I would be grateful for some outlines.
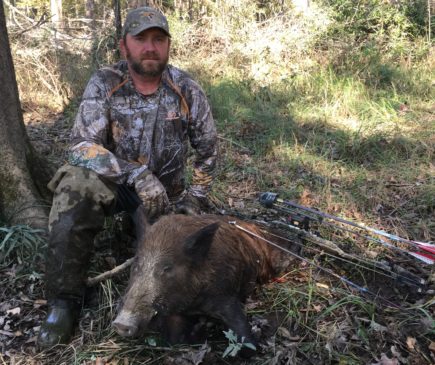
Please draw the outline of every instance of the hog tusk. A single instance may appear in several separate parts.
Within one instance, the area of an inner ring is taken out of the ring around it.
[[[105,272],[100,274],[95,277],[86,279],[86,285],[90,287],[91,286],[95,285],[100,282],[109,278],[115,275],[129,267],[133,262],[134,261],[134,257],[127,260],[122,264],[117,266],[111,270]]]

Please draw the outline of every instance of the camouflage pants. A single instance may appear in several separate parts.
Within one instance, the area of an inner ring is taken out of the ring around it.
[[[61,298],[81,299],[84,293],[84,283],[91,255],[93,251],[93,241],[95,236],[103,227],[105,216],[114,213],[117,202],[117,187],[114,183],[104,182],[93,171],[79,167],[65,165],[59,169],[48,185],[49,189],[54,193],[53,203],[49,218],[49,242],[46,257],[46,294],[48,299]]]

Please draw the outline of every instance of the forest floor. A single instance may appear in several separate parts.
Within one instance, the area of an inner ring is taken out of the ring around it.
[[[110,326],[116,314],[116,308],[128,278],[126,272],[89,289],[74,339],[69,345],[59,345],[49,351],[37,352],[36,338],[47,309],[43,285],[44,264],[41,256],[36,257],[32,265],[19,259],[0,270],[0,297],[4,299],[0,304],[0,364],[120,364],[168,364],[187,365],[210,364],[354,364],[387,365],[411,364],[418,365],[435,363],[434,306],[435,280],[432,268],[406,255],[399,255],[385,249],[366,247],[364,252],[381,258],[384,262],[413,274],[426,282],[420,289],[406,283],[400,275],[393,277],[328,256],[323,252],[314,253],[307,248],[302,248],[302,256],[351,280],[370,291],[363,293],[305,261],[296,261],[290,271],[277,280],[257,289],[247,302],[246,309],[253,332],[260,339],[257,354],[248,360],[232,355],[223,356],[225,351],[236,350],[240,344],[234,341],[219,322],[208,320],[204,328],[204,342],[194,346],[183,345],[171,347],[161,341],[155,333],[137,339],[126,340],[118,336]],[[120,264],[132,253],[125,248],[133,237],[123,230],[122,217],[107,221],[107,229],[96,238],[91,276]],[[37,151],[53,162],[56,167],[62,164],[70,126],[60,114],[41,127],[35,117],[28,113],[26,120],[29,135]],[[257,191],[245,181],[230,186],[225,200],[221,202],[220,211],[231,214],[243,214],[246,218],[268,221],[281,218],[280,212],[262,207],[256,202]],[[245,151],[232,147],[231,151],[233,160],[246,158]],[[350,254],[361,254],[361,246],[343,243]]]

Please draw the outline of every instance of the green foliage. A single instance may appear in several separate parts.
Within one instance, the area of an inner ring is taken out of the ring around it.
[[[13,262],[20,263],[26,263],[26,265],[31,265],[36,259],[42,255],[42,251],[46,245],[46,241],[41,236],[44,230],[33,229],[24,225],[15,225],[17,226],[5,227],[0,227],[0,265],[4,267]]]
[[[380,0],[366,0],[357,2],[350,0],[323,0],[322,3],[331,9],[331,14],[336,22],[332,32],[338,35],[343,32],[352,34],[358,38],[365,38],[372,34],[380,35],[384,34],[395,37],[414,36],[424,35],[424,26],[426,25],[427,1],[423,0],[403,1],[398,1],[392,2]]]
[[[225,335],[229,342],[228,346],[225,350],[222,356],[224,358],[227,356],[235,357],[240,351],[243,347],[245,347],[255,351],[256,347],[252,343],[248,343],[244,342],[245,338],[243,336],[240,341],[240,343],[237,335],[231,329],[227,330],[229,331],[222,331]]]
[[[415,30],[415,34],[420,35],[425,35],[427,31],[428,23],[433,21],[433,19],[428,19],[428,11],[427,7],[428,5],[428,1],[422,0],[409,0],[407,1],[402,1],[403,12],[408,19],[413,25]],[[434,34],[434,29],[432,29],[431,38]]]
[[[50,1],[48,0],[17,0],[16,2],[15,0],[15,5],[20,8],[24,8],[26,7],[30,8],[49,9],[50,7]]]

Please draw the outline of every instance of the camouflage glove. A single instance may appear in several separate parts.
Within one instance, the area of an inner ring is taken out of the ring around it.
[[[167,213],[169,206],[169,200],[164,187],[155,175],[150,172],[149,170],[145,170],[135,179],[134,183],[134,187],[136,192],[141,200],[148,218],[156,218],[161,215]]]
[[[211,205],[208,200],[205,196],[198,197],[193,195],[189,191],[179,202],[175,204],[175,212],[180,214],[193,215],[200,214],[202,210],[205,211],[210,211]]]

